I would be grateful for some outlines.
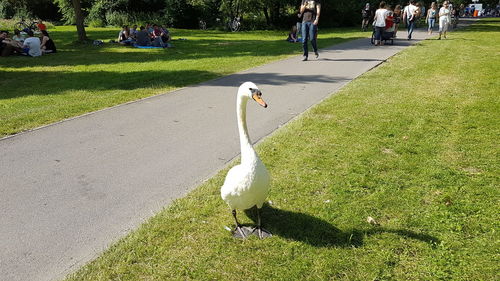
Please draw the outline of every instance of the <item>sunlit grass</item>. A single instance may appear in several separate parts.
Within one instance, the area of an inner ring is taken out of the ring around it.
[[[116,39],[118,30],[113,28],[88,28],[87,33],[92,39],[105,41],[105,45],[100,47],[90,45],[84,46],[74,43],[77,34],[74,28],[57,26],[49,30],[60,52],[38,58],[20,57],[9,57],[0,59],[0,75],[2,90],[0,94],[0,137],[36,127],[63,119],[130,101],[167,92],[178,88],[216,78],[283,58],[295,54],[300,54],[300,44],[285,43],[286,31],[263,31],[228,33],[210,30],[171,30],[174,37],[173,48],[163,49],[141,49],[126,47],[108,42]],[[322,30],[319,40],[319,46],[326,46],[367,35],[349,28],[348,29]]]
[[[273,176],[272,189],[269,199],[272,203],[264,208],[264,226],[275,234],[267,240],[250,239],[245,241],[235,240],[223,227],[234,226],[230,211],[218,194],[227,169],[214,177],[184,198],[178,200],[75,274],[68,280],[496,280],[498,275],[499,223],[499,206],[498,116],[499,108],[498,91],[500,87],[498,47],[500,40],[500,20],[486,21],[449,35],[449,40],[429,40],[403,51],[378,68],[362,76],[261,143],[257,150]],[[367,216],[373,217],[379,225],[367,224]],[[247,224],[252,221],[242,215],[241,219]],[[479,44],[481,52],[474,52]]]

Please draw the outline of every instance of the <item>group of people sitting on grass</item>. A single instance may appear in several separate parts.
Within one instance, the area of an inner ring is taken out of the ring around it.
[[[146,27],[140,25],[139,30],[135,24],[131,29],[126,25],[122,27],[122,29],[119,33],[118,37],[117,42],[124,45],[130,45],[142,47],[152,46],[153,47],[171,47],[171,44],[169,42],[171,39],[170,33],[167,29],[160,25],[154,24],[147,24]]]
[[[12,38],[8,31],[0,31],[0,56],[20,55],[24,55],[33,57],[37,57],[43,54],[55,53],[57,50],[54,41],[50,37],[46,29],[42,29],[36,34],[32,29],[26,29],[22,31],[15,29]]]

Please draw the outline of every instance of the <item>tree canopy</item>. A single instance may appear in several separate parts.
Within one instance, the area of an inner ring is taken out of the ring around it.
[[[81,8],[81,17],[85,19],[85,24],[93,26],[119,26],[125,24],[142,24],[148,22],[155,22],[181,28],[197,28],[200,21],[204,21],[208,27],[222,27],[231,19],[235,17],[241,17],[244,28],[253,29],[263,29],[288,27],[298,20],[296,16],[301,0],[77,0]],[[69,24],[76,24],[74,0],[0,0],[0,17],[7,18],[17,17],[36,18]],[[321,26],[350,26],[358,24],[360,17],[360,9],[368,2],[375,8],[380,1],[368,0],[322,0],[322,9]],[[397,4],[405,5],[407,0],[387,0],[386,2],[393,6]],[[499,0],[481,0],[480,2],[491,7],[497,4]],[[454,5],[473,3],[471,0],[453,0]],[[417,1],[429,6],[432,1],[428,0]]]

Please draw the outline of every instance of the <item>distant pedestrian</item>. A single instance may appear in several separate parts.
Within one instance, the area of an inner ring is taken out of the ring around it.
[[[370,18],[372,17],[372,13],[370,8],[370,4],[368,3],[367,2],[361,12],[362,18],[362,30],[365,31],[366,31],[369,24]]]
[[[446,40],[446,35],[448,28],[449,25],[451,21],[451,12],[449,8],[449,2],[445,1],[439,11],[439,36],[438,41],[439,39],[440,41],[442,34]]]
[[[394,9],[394,14],[393,12],[394,20],[394,36],[395,38],[402,18],[402,9],[401,5],[396,5],[396,6]]]
[[[417,16],[418,9],[415,5],[415,0],[410,0],[408,6],[406,6],[403,12],[403,18],[404,20],[407,25],[407,29],[408,33],[407,39],[410,40],[412,39],[412,34],[415,27],[415,23]]]
[[[302,0],[302,3],[300,7],[300,12],[303,16],[302,25],[303,53],[303,57],[302,61],[308,61],[308,41],[311,41],[311,44],[316,57],[317,59],[319,56],[316,40],[317,31],[317,27],[319,20],[321,8],[321,4],[320,0]]]
[[[428,34],[430,35],[432,34],[436,19],[437,15],[437,7],[436,2],[432,2],[430,7],[427,13],[426,19],[426,23],[428,23]]]
[[[388,10],[386,9],[386,5],[385,1],[381,1],[383,2],[380,2],[379,7],[375,12],[374,21],[375,33],[375,37],[374,46],[378,46],[382,45],[382,38],[386,25],[386,21],[388,14]]]

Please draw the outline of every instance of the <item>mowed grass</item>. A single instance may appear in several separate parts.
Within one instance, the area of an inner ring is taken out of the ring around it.
[[[225,228],[234,226],[230,210],[220,198],[219,191],[227,170],[221,172],[184,198],[177,200],[138,229],[111,247],[106,252],[71,276],[67,280],[498,280],[499,263],[499,159],[498,154],[499,124],[498,116],[500,20],[480,22],[463,30],[451,33],[448,40],[427,40],[400,53],[376,69],[362,76],[261,143],[257,149],[273,177],[269,204],[263,210],[263,225],[275,234],[271,239],[259,240],[255,237],[245,241],[234,239]],[[252,223],[249,217],[239,214],[244,223]],[[379,225],[366,222],[370,215]]]
[[[58,26],[49,30],[58,48],[58,53],[35,58],[25,57],[9,57],[0,59],[0,137],[115,105],[167,92],[179,88],[226,75],[273,61],[301,53],[301,45],[284,42],[287,35],[285,31],[264,31],[229,33],[217,31],[183,30],[171,29],[174,39],[188,39],[172,41],[175,48],[163,49],[140,49],[107,43],[112,39],[116,40],[119,29],[113,28],[87,28],[88,37],[106,42],[101,48],[90,45],[84,46],[71,43],[76,40],[76,31],[74,27],[62,27]],[[369,35],[352,29],[321,29],[318,45],[322,47]]]

